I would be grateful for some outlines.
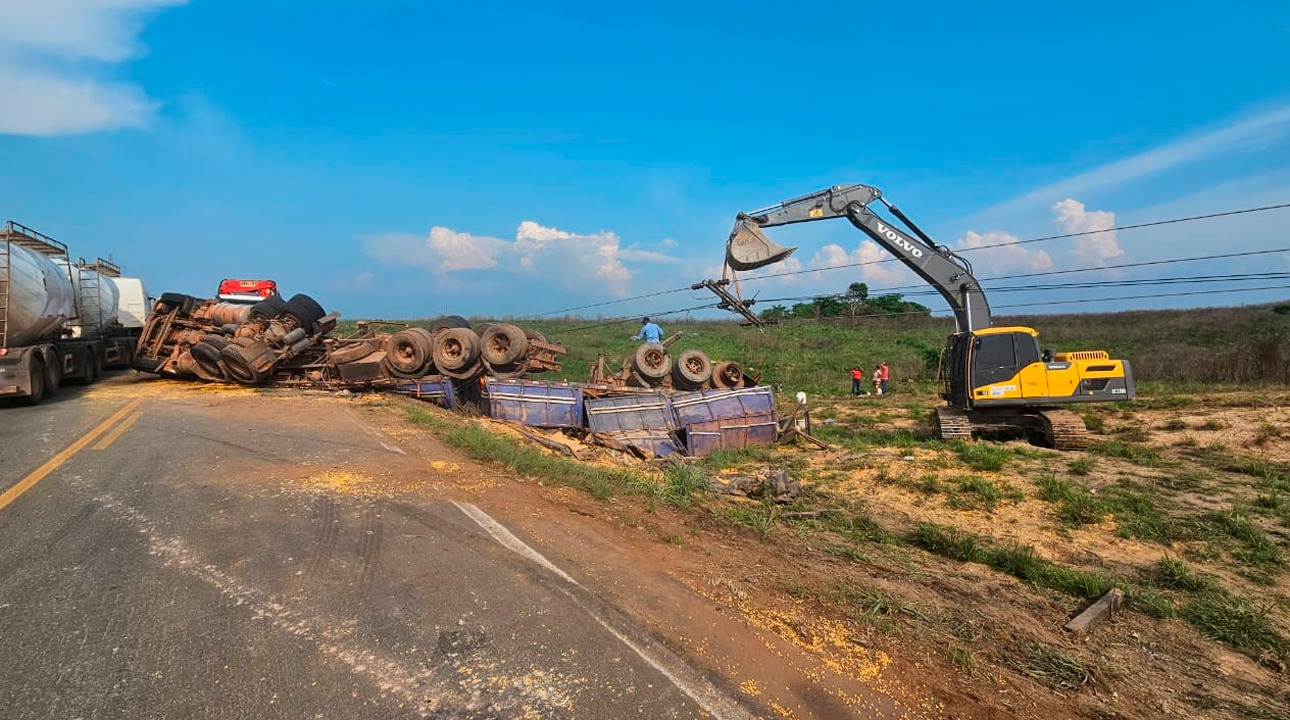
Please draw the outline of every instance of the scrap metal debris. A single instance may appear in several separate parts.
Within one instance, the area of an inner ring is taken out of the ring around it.
[[[733,362],[713,363],[699,350],[685,350],[673,360],[668,348],[681,334],[638,348],[617,376],[606,374],[602,355],[591,383],[543,382],[526,379],[531,374],[558,369],[566,349],[537,332],[506,323],[486,323],[471,327],[463,317],[445,316],[423,328],[400,323],[360,322],[356,336],[334,337],[339,312],[327,312],[311,297],[301,294],[286,300],[275,294],[249,305],[166,292],[155,304],[138,343],[132,367],[166,377],[221,383],[307,387],[348,391],[368,389],[392,391],[529,428],[561,429],[579,435],[588,443],[626,452],[646,460],[677,455],[701,457],[715,450],[774,443],[779,432],[773,391]],[[563,443],[520,428],[523,436],[563,455],[578,454]]]
[[[784,468],[778,468],[767,472],[764,476],[744,475],[736,475],[725,478],[709,478],[709,487],[716,493],[759,499],[769,495],[776,504],[792,504],[801,493],[800,481],[790,476]]]
[[[274,294],[251,306],[166,292],[155,304],[143,330],[132,365],[135,369],[169,377],[250,385],[279,384],[339,388],[387,385],[436,375],[469,382],[484,376],[514,378],[561,368],[559,359],[566,351],[537,332],[506,323],[488,323],[472,329],[462,317],[447,316],[424,328],[391,323],[360,323],[357,337],[332,337],[340,313],[327,313],[313,298],[299,293],[286,301]]]

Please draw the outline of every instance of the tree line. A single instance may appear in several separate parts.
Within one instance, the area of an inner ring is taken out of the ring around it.
[[[810,319],[836,317],[853,317],[879,315],[931,315],[930,308],[915,302],[905,300],[900,293],[870,296],[867,284],[862,282],[852,282],[845,293],[817,296],[808,301],[787,306],[778,304],[764,310],[759,315],[764,321],[775,322],[790,318],[803,318]]]

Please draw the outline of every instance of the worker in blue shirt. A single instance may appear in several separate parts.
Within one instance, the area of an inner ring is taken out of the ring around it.
[[[649,317],[642,317],[642,327],[638,333],[630,338],[632,341],[644,339],[646,343],[661,343],[663,332],[659,325],[651,321]]]

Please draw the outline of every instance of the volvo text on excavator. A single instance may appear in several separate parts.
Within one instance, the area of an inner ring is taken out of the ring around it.
[[[779,246],[764,235],[763,228],[843,217],[892,254],[945,297],[956,319],[956,332],[948,337],[941,353],[937,376],[941,397],[948,403],[936,410],[937,429],[942,439],[970,439],[974,432],[1021,431],[1038,444],[1067,451],[1087,447],[1088,432],[1080,415],[1055,405],[1073,403],[1133,400],[1135,390],[1129,361],[1112,359],[1106,351],[1041,352],[1037,331],[1026,327],[992,327],[991,311],[984,292],[974,276],[970,263],[945,246],[936,243],[875,187],[863,185],[835,186],[749,213],[740,213],[727,243],[726,267],[736,270],[751,270],[784,260],[793,249]],[[908,233],[871,209],[878,201],[906,228]]]

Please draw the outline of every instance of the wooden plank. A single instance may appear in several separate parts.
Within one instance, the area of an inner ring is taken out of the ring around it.
[[[571,457],[575,455],[573,448],[561,443],[542,436],[529,430],[523,426],[518,424],[508,423],[522,435],[531,440],[545,447]]]
[[[1118,588],[1113,588],[1102,597],[1063,626],[1066,631],[1077,633],[1086,633],[1103,621],[1114,617],[1115,612],[1123,602],[1125,595],[1123,591]]]

